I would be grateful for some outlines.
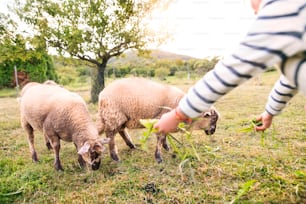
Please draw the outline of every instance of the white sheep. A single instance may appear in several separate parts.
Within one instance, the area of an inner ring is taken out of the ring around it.
[[[86,162],[90,165],[93,170],[99,169],[102,151],[106,148],[102,145],[109,142],[109,140],[100,138],[96,127],[91,119],[85,102],[82,97],[75,93],[73,93],[53,83],[47,82],[44,85],[36,82],[31,82],[24,86],[21,92],[20,105],[21,125],[27,133],[29,146],[33,161],[37,162],[38,160],[37,154],[34,145],[34,130],[40,130],[44,135],[47,147],[54,150],[55,158],[54,166],[56,170],[63,170],[59,156],[60,144],[60,140],[74,143],[79,155],[78,160],[81,166],[85,166]]]
[[[139,120],[144,119],[160,118],[162,114],[170,110],[164,107],[175,108],[178,104],[179,100],[186,94],[183,91],[173,86],[161,84],[154,81],[142,78],[125,78],[114,81],[102,90],[99,95],[99,105],[97,125],[100,133],[105,132],[107,138],[110,138],[109,147],[111,158],[116,161],[119,161],[114,138],[117,132],[121,135],[127,145],[131,148],[136,148],[129,135],[126,128],[130,129],[143,128]],[[212,108],[208,111],[201,114],[200,119],[194,121],[192,125],[193,129],[204,129],[207,134],[213,134],[216,128],[216,124],[219,116],[215,108]],[[161,145],[164,149],[169,150],[166,140],[166,134],[158,134],[155,155],[157,162],[162,162],[161,153]]]

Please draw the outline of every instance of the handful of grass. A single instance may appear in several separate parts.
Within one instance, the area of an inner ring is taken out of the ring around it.
[[[251,132],[255,131],[255,127],[257,126],[261,126],[262,124],[262,122],[260,121],[256,121],[256,119],[252,119],[248,124],[249,124],[246,128],[240,129],[239,132]]]
[[[191,140],[192,136],[188,129],[189,126],[184,123],[178,123],[178,129],[185,135],[183,135],[186,140],[183,141],[185,142],[181,142],[172,135],[168,133],[167,136],[169,143],[169,144],[173,150],[178,156],[182,161],[188,158],[196,158],[199,162],[200,160],[199,155],[198,155],[194,146],[194,145]],[[154,128],[154,124],[159,120],[155,119],[141,119],[140,122],[146,129],[143,133],[142,137],[139,140],[142,149],[146,151],[148,149],[147,144],[149,139],[152,134],[157,132],[157,129]],[[176,147],[178,143],[182,147],[180,148]]]
[[[143,150],[147,150],[147,145],[149,138],[152,134],[157,132],[157,129],[154,128],[154,124],[157,123],[158,120],[156,119],[140,119],[140,123],[145,127],[146,131],[143,132],[143,135],[139,140],[141,147]]]
[[[256,121],[256,119],[253,119],[249,122],[248,123],[249,125],[245,128],[239,130],[239,132],[249,133],[251,132],[258,133],[255,130],[256,125],[257,126],[261,126],[262,125],[262,121]],[[266,135],[264,131],[262,131],[260,132],[261,136],[261,142],[262,146],[266,145],[264,144],[264,140]]]

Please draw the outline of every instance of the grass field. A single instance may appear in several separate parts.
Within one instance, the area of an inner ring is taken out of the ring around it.
[[[277,72],[269,72],[257,78],[234,90],[215,104],[221,114],[216,133],[212,136],[206,136],[203,131],[192,132],[192,142],[200,159],[191,156],[188,160],[183,160],[172,152],[163,152],[164,163],[156,164],[154,157],[155,138],[151,137],[148,142],[148,151],[130,150],[119,136],[116,138],[121,159],[121,163],[114,163],[110,158],[107,151],[103,154],[104,158],[99,170],[95,171],[81,169],[78,164],[76,151],[73,144],[62,142],[60,155],[65,172],[56,172],[53,168],[53,152],[47,150],[41,132],[36,132],[35,142],[40,162],[36,164],[32,163],[25,133],[20,126],[18,104],[15,97],[6,97],[1,94],[0,107],[0,203],[55,203],[59,204],[70,203],[125,203],[129,204],[148,203],[284,203],[306,203],[306,113],[303,108],[306,103],[305,97],[299,94],[293,99],[280,116],[274,119],[273,127],[261,134],[252,131],[246,132],[241,131],[250,126],[250,120],[263,111],[267,96],[274,82],[278,76]],[[187,90],[194,82],[172,80],[167,82]],[[130,131],[137,145],[145,129]],[[89,104],[89,108],[94,120],[98,105]],[[90,92],[82,89],[79,93],[88,101]],[[186,141],[185,134],[178,133],[174,136],[181,141]],[[177,146],[183,149],[187,146]]]

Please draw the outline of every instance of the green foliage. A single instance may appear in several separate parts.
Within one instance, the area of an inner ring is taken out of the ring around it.
[[[297,179],[295,189],[296,189],[295,191],[296,195],[300,197],[301,198],[305,198],[306,200],[306,171],[305,169],[303,170],[299,170],[295,172],[294,173],[294,174]]]
[[[33,166],[33,169],[23,169],[24,163],[20,161],[15,162],[11,160],[10,161],[6,160],[0,160],[0,167],[2,175],[0,178],[0,203],[12,203],[26,192],[34,193],[42,190],[44,191],[48,189],[48,184],[50,180],[52,180],[51,176],[53,171],[49,169],[43,169]],[[45,173],[48,172],[48,174]]]
[[[186,78],[187,77],[187,73],[184,71],[178,71],[175,73],[175,77],[180,78],[178,79]]]
[[[187,159],[187,158],[191,159],[195,159],[200,162],[200,158],[197,152],[192,139],[192,133],[188,131],[189,127],[189,125],[187,125],[184,123],[179,123],[178,128],[183,134],[183,142],[181,142],[181,144],[185,144],[180,148],[175,147],[177,153],[181,161],[183,161]],[[172,147],[173,149],[174,142],[171,142],[170,144],[172,143]],[[169,141],[171,140],[173,139],[169,139]],[[175,137],[170,137],[173,138]]]
[[[14,67],[16,66],[17,71],[22,71],[28,74],[30,78],[31,81],[42,82],[48,79],[52,80],[57,81],[58,77],[55,71],[53,63],[51,57],[46,54],[40,54],[36,56],[33,55],[32,58],[27,59],[26,61],[22,61],[21,59],[16,58],[13,60],[7,60],[3,61],[0,65],[0,88],[7,87],[11,87],[12,81],[13,83],[14,73]],[[28,51],[25,53],[32,52],[36,52],[34,51]]]
[[[130,67],[125,68],[127,67],[120,67],[116,69],[115,72],[115,77],[120,78],[120,77],[124,77],[130,73]]]
[[[52,56],[53,59],[56,73],[58,74],[58,82],[59,84],[71,87],[78,86],[84,87],[90,85],[90,81],[92,68],[85,62],[81,60],[73,58],[68,58],[61,56]]]
[[[159,78],[161,80],[165,80],[167,76],[168,76],[170,72],[168,68],[162,67],[158,68],[155,70],[155,77]]]
[[[184,161],[187,159],[194,159],[194,158],[200,161],[199,155],[198,154],[192,141],[192,136],[191,132],[188,131],[189,126],[184,123],[179,123],[178,128],[182,133],[183,135],[183,142],[181,142],[172,135],[167,133],[167,137],[170,145],[173,150],[174,153],[177,154],[182,163]],[[141,119],[140,122],[146,129],[143,133],[143,138],[142,136],[139,140],[141,146],[145,151],[147,148],[147,143],[152,134],[157,132],[158,131],[154,128],[154,124],[159,120],[155,119]],[[181,147],[177,147],[176,143],[178,143]]]
[[[72,83],[76,81],[78,76],[78,72],[77,71],[74,67],[68,66],[63,66],[65,67],[61,67],[57,69],[60,74],[59,79],[59,83],[63,85],[67,85]]]
[[[196,78],[200,77],[213,68],[214,65],[218,62],[219,58],[215,57],[214,58],[196,59],[190,57],[182,56],[171,53],[165,53],[161,51],[153,50],[147,54],[149,56],[137,56],[135,52],[128,52],[124,54],[124,56],[111,61],[107,67],[106,71],[108,76],[113,76],[114,71],[117,77],[122,77],[126,76],[128,71],[130,71],[129,75],[130,74],[134,76],[151,77],[157,76],[156,72],[162,76],[158,76],[164,78],[170,76],[174,76],[178,78],[182,78],[187,77],[188,71],[190,74],[190,78]],[[161,71],[164,73],[157,69],[164,69],[167,71]],[[203,60],[207,64],[202,65]],[[122,71],[122,67],[125,71]]]
[[[146,77],[154,77],[154,73],[155,73],[154,69],[147,67],[143,67],[145,68],[133,68],[130,72],[133,76]]]
[[[262,124],[262,122],[260,121],[256,121],[256,119],[252,119],[252,120],[246,123],[247,127],[244,128],[239,130],[241,132],[246,132],[244,133],[248,132],[252,132],[255,131],[255,127],[257,126],[261,126]]]
[[[158,131],[154,128],[154,124],[157,123],[158,120],[156,119],[142,119],[141,118],[140,123],[145,127],[146,131],[144,131],[142,136],[139,140],[141,147],[143,150],[147,150],[148,148],[147,143],[148,145],[148,141],[152,134],[157,132]]]
[[[48,55],[46,51],[43,43],[37,38],[26,38],[18,34],[14,34],[12,30],[11,32],[7,30],[6,31],[0,40],[0,88],[13,86],[12,85],[14,77],[14,67],[16,67],[17,71],[22,71],[28,74],[31,81],[41,82],[47,79],[57,81],[57,76],[55,72],[53,63],[52,58]],[[28,46],[32,43],[32,47]]]
[[[258,181],[255,180],[250,180],[246,182],[245,182],[239,190],[237,194],[234,199],[229,203],[231,204],[236,203],[240,198],[246,194],[247,194],[250,189],[255,183],[256,182]]]
[[[266,133],[264,131],[256,132],[255,128],[256,126],[260,126],[262,125],[262,121],[256,121],[256,119],[252,119],[252,120],[246,123],[247,127],[240,129],[239,132],[248,133],[252,132],[250,133],[260,134],[261,136],[261,143],[264,147],[264,142],[266,135]]]

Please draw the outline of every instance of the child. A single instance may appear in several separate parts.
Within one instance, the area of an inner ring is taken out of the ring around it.
[[[238,47],[233,53],[217,63],[213,70],[209,72],[191,88],[175,109],[163,115],[159,121],[153,126],[161,132],[167,133],[175,130],[179,122],[192,118],[197,117],[202,111],[206,110],[211,106],[220,98],[228,93],[234,88],[240,85],[244,82],[263,72],[268,68],[276,64],[280,65],[281,76],[274,86],[270,94],[264,111],[261,115],[257,117],[257,121],[262,121],[262,126],[256,126],[256,131],[263,131],[271,126],[272,120],[274,116],[279,114],[289,101],[299,90],[306,95],[306,4],[305,0],[251,0],[251,4],[254,11],[258,16],[245,38],[241,42]]]

